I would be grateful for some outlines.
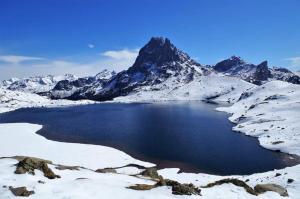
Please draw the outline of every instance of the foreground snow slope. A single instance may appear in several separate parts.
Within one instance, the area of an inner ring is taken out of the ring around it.
[[[202,188],[202,196],[182,196],[172,195],[171,189],[167,187],[160,187],[147,191],[136,191],[125,188],[135,184],[155,184],[149,179],[132,176],[127,174],[138,174],[141,170],[130,167],[123,169],[117,169],[118,174],[110,173],[95,173],[93,170],[98,168],[120,166],[131,163],[147,166],[152,166],[152,164],[136,160],[122,152],[109,147],[88,145],[84,144],[77,144],[63,143],[48,140],[34,133],[42,127],[34,124],[19,123],[17,124],[0,124],[0,157],[6,156],[23,155],[44,158],[50,160],[56,164],[63,164],[69,166],[79,165],[85,167],[78,170],[58,170],[52,165],[49,167],[62,178],[51,180],[43,176],[42,172],[36,171],[36,175],[24,174],[20,175],[14,174],[16,161],[15,159],[5,158],[0,159],[0,198],[15,198],[7,187],[12,186],[16,187],[21,186],[26,186],[28,190],[33,190],[36,192],[30,198],[91,198],[106,198],[131,199],[140,198],[149,199],[156,198],[160,199],[165,198],[208,198],[212,199],[219,198],[261,198],[270,199],[283,198],[275,192],[267,192],[258,196],[254,196],[247,193],[243,188],[235,186],[231,184],[225,184],[209,188]],[[182,183],[192,183],[198,186],[202,186],[219,179],[235,177],[245,181],[247,178],[249,186],[254,186],[259,183],[276,183],[286,188],[291,198],[299,198],[300,194],[300,166],[295,166],[290,168],[247,176],[217,176],[205,174],[200,174],[178,173],[178,169],[164,169],[159,171],[159,174],[166,178],[178,181]],[[291,184],[286,183],[289,178],[296,180]],[[275,177],[275,173],[280,173],[280,176]]]
[[[50,141],[43,137],[34,133],[43,127],[39,125],[25,124],[0,124],[1,134],[0,147],[1,145],[0,157],[20,156],[24,155],[33,157],[37,157],[50,160],[58,164],[66,165],[87,167],[93,169],[122,166],[129,164],[137,164],[145,166],[153,166],[153,164],[143,162],[134,159],[128,155],[116,149],[108,147],[96,145],[91,145],[67,143],[63,143],[54,141]]]
[[[228,119],[238,124],[234,129],[235,130],[251,136],[258,137],[260,144],[266,148],[274,150],[278,150],[293,154],[300,155],[300,86],[280,81],[272,81],[258,87],[254,87],[244,92],[240,100],[229,107],[222,107],[217,109],[231,113],[233,115]]]

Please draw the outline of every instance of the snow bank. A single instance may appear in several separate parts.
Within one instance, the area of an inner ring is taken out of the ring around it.
[[[113,148],[103,146],[71,143],[65,143],[47,140],[47,139],[37,134],[34,133],[43,127],[38,125],[23,123],[12,123],[10,124],[0,124],[0,144],[1,148],[0,153],[0,157],[25,156],[37,157],[55,162],[57,164],[86,167],[95,170],[99,168],[114,167],[123,166],[129,164],[136,164],[148,167],[150,166],[154,166],[153,164],[140,161],[133,158],[123,152]]]
[[[63,143],[48,140],[34,133],[42,127],[37,125],[22,123],[16,124],[0,124],[0,157],[7,156],[22,155],[38,157],[51,160],[56,164],[62,164],[70,166],[78,165],[86,167],[78,170],[58,170],[52,165],[49,167],[56,173],[62,177],[54,180],[47,179],[40,171],[36,171],[36,175],[24,174],[20,175],[14,174],[17,161],[10,158],[4,158],[0,159],[0,198],[15,198],[7,187],[12,186],[17,187],[22,186],[26,186],[28,190],[33,190],[36,192],[29,198],[70,198],[74,199],[89,198],[101,198],[136,199],[140,198],[149,199],[155,198],[159,199],[178,198],[202,198],[206,199],[225,198],[231,199],[234,198],[256,198],[271,199],[282,198],[278,193],[272,192],[267,192],[258,196],[254,196],[247,193],[243,188],[235,186],[231,184],[225,184],[209,188],[202,188],[202,196],[184,196],[172,195],[171,187],[160,187],[147,191],[136,191],[125,188],[135,184],[154,184],[154,182],[146,178],[131,176],[134,174],[138,174],[141,170],[130,167],[122,169],[118,169],[119,174],[107,173],[95,173],[92,169],[107,167],[121,166],[130,163],[148,166],[152,166],[152,164],[143,162],[136,160],[122,152],[108,147],[79,144]],[[276,183],[286,188],[291,198],[299,198],[300,192],[300,165],[280,170],[246,176],[218,176],[205,174],[177,173],[179,169],[163,169],[158,172],[165,178],[174,180],[184,183],[192,183],[198,186],[202,186],[208,183],[225,178],[238,178],[247,182],[252,187],[259,183]],[[288,184],[287,179],[293,179],[294,183]]]
[[[266,148],[274,150],[278,150],[292,154],[300,155],[300,86],[280,81],[272,81],[258,87],[251,88],[243,93],[241,99],[229,107],[224,107],[218,108],[218,110],[227,112],[233,115],[228,119],[238,124],[233,129],[251,136],[258,137],[260,144]]]

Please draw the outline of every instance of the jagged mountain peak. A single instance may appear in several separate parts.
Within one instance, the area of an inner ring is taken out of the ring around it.
[[[258,66],[263,67],[268,67],[268,61],[266,60],[264,61],[259,64],[258,65]]]
[[[231,69],[234,66],[243,65],[247,63],[240,57],[234,55],[229,58],[221,61],[217,63],[214,67],[215,70],[219,72],[224,72]]]
[[[145,67],[147,65],[153,65],[159,66],[163,65],[167,63],[175,62],[179,62],[182,63],[188,61],[192,61],[188,55],[175,47],[168,38],[160,37],[152,37],[148,43],[139,51],[139,54],[135,62],[132,67],[133,69],[141,67]]]
[[[115,75],[116,75],[116,72],[114,71],[110,71],[106,69],[103,70],[97,74],[95,75],[95,79],[109,79]]]

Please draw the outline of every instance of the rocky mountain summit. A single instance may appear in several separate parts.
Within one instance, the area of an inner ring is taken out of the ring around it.
[[[235,56],[233,56],[228,59],[222,61],[213,66],[214,70],[220,73],[222,73],[226,75],[239,77],[244,80],[254,84],[260,85],[270,80],[277,80],[286,81],[295,84],[300,84],[300,77],[287,69],[283,68],[279,68],[275,67],[271,68],[268,67],[268,63],[267,61],[263,61],[263,62],[257,65],[249,63],[246,62],[239,57]]]
[[[195,77],[210,73],[210,69],[204,67],[192,59],[185,53],[178,49],[171,43],[169,39],[160,37],[154,37],[140,50],[135,62],[130,68],[113,76],[107,81],[102,82],[100,86],[97,84],[91,84],[78,90],[66,98],[74,100],[81,99],[89,99],[101,101],[110,100],[116,97],[126,95],[131,92],[133,92],[138,88],[148,86],[153,86],[164,83],[167,80],[173,79],[173,86],[177,84],[191,82]],[[53,96],[59,98],[59,96],[54,94],[60,90],[60,87],[56,87],[52,90]]]

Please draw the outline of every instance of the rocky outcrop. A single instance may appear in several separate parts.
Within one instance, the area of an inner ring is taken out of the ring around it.
[[[159,179],[160,177],[160,175],[158,173],[156,168],[154,167],[150,168],[146,168],[143,172],[142,170],[141,175],[152,178],[153,179]]]
[[[202,187],[205,188],[210,188],[214,186],[225,184],[226,184],[230,183],[235,185],[236,186],[243,187],[247,193],[248,191],[248,193],[253,195],[257,195],[257,194],[255,190],[253,190],[253,188],[248,185],[243,181],[238,179],[230,178],[228,179],[224,179],[210,183],[205,186]]]
[[[254,79],[250,80],[252,81],[252,83],[259,85],[266,81],[271,77],[271,73],[268,67],[268,63],[269,62],[265,61],[260,64],[256,66],[256,69],[252,77]]]
[[[261,194],[266,192],[269,191],[277,192],[280,195],[286,197],[288,196],[288,194],[287,190],[283,187],[279,185],[275,184],[259,184],[255,186],[254,189],[256,193]]]
[[[32,191],[28,191],[26,187],[14,187],[10,186],[9,189],[13,194],[15,196],[28,197],[36,192]]]
[[[116,169],[112,168],[105,168],[103,169],[98,169],[94,172],[101,173],[117,173]]]
[[[138,184],[127,187],[127,188],[135,190],[151,190],[151,189],[163,186],[168,186],[172,187],[172,194],[177,195],[201,195],[201,189],[197,187],[190,183],[190,184],[183,183],[183,184],[173,180],[165,179],[157,173],[157,169],[154,167],[150,168],[148,168],[144,170],[144,171],[140,173],[142,176],[149,177],[154,181],[156,182],[156,183],[152,185],[144,184]]]
[[[233,56],[228,59],[226,59],[218,63],[213,67],[214,69],[215,70],[219,72],[226,72],[230,70],[234,67],[246,64],[240,57],[236,56]]]
[[[15,172],[17,174],[23,174],[28,173],[34,175],[35,175],[35,169],[37,169],[43,172],[45,177],[50,178],[48,179],[60,178],[60,176],[55,174],[48,166],[47,164],[52,163],[49,161],[36,158],[27,157],[18,162]]]
[[[233,179],[224,179],[210,183],[205,186],[202,186],[202,188],[210,188],[214,186],[220,185],[228,183],[234,184],[236,186],[242,187],[246,190],[245,191],[249,193],[249,194],[256,195],[262,194],[268,191],[271,191],[276,192],[282,196],[288,196],[288,194],[287,190],[283,187],[279,185],[275,184],[257,184],[254,188],[254,189],[241,180],[232,178]]]

